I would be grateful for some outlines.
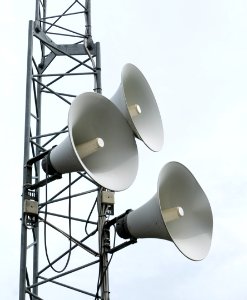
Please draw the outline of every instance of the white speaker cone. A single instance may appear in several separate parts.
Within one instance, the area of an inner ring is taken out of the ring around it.
[[[122,68],[121,79],[121,84],[111,100],[120,110],[128,121],[130,125],[135,133],[135,135],[145,143],[147,147],[154,151],[159,151],[162,147],[164,139],[163,126],[159,110],[153,93],[146,79],[139,69],[132,64],[127,64]]]
[[[138,168],[138,155],[136,143],[134,135],[126,120],[116,107],[105,97],[96,93],[88,92],[80,95],[75,98],[70,107],[68,120],[69,136],[59,145],[52,150],[50,154],[50,161],[54,169],[61,174],[65,173],[84,170],[100,185],[108,189],[116,191],[127,189],[133,182],[136,176]]]
[[[157,193],[147,202],[136,210],[130,212],[122,218],[117,221],[117,231],[120,237],[127,238],[133,237],[136,238],[156,238],[165,239],[173,242],[182,253],[191,260],[201,260],[205,258],[209,251],[211,244],[213,225],[213,220],[212,213],[208,199],[204,192],[195,178],[187,168],[178,162],[170,162],[163,167],[159,176]]]
[[[183,209],[184,215],[176,220],[170,222],[166,220],[164,215],[164,222],[171,238],[177,247],[184,255],[193,260],[201,260],[208,254],[211,244],[213,224],[213,218],[211,208],[207,197],[200,185],[190,171],[183,165],[177,162],[170,162],[161,170],[158,183],[158,195],[161,212],[173,207],[180,207]]]

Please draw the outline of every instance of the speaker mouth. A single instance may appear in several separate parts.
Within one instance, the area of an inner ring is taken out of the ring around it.
[[[47,157],[43,162],[43,170],[49,174],[59,173],[61,174],[73,172],[84,171],[91,177],[94,182],[101,186],[113,191],[121,191],[126,189],[132,184],[136,177],[138,168],[138,155],[136,141],[132,130],[119,110],[115,107],[111,101],[98,93],[88,92],[80,95],[75,98],[70,107],[68,118],[68,124],[69,134],[65,140],[53,149],[51,151]]]
[[[69,132],[71,143],[77,158],[85,171],[98,183],[102,186],[114,191],[118,191],[126,189],[132,184],[136,176],[138,168],[138,155],[136,142],[133,133],[126,120],[115,106],[105,97],[96,93],[87,92],[80,95],[74,100],[69,112]],[[99,138],[103,140],[104,146],[91,155],[82,158],[78,145],[79,145],[95,138]]]
[[[149,148],[153,151],[160,151],[163,145],[164,141],[164,135],[162,122],[159,110],[153,93],[146,79],[140,70],[134,65],[129,63],[124,66],[121,74],[122,80],[122,85],[124,96],[125,101],[128,109],[129,119],[137,137],[141,139],[146,145]],[[130,107],[137,106],[141,112],[137,116],[131,117]]]
[[[211,208],[207,198],[204,192],[190,171],[184,166],[177,162],[170,162],[163,167],[159,176],[157,193],[148,201],[140,207],[135,210],[130,210],[117,218],[117,227],[116,225],[117,234],[124,239],[131,238],[137,239],[141,238],[157,238],[165,240],[172,241],[183,255],[192,260],[196,261],[204,259],[207,255],[211,245],[213,225],[213,218]]]
[[[136,137],[143,141],[146,146],[153,151],[160,151],[164,142],[164,135],[162,122],[159,110],[153,93],[145,77],[137,67],[129,63],[124,66],[121,73],[121,82],[116,92],[111,98],[111,100],[121,112],[128,122]]]
[[[175,221],[169,222],[162,216],[164,223],[171,238],[179,250],[188,258],[192,260],[203,260],[207,255],[211,245],[213,226],[213,218],[211,208],[207,197],[200,185],[190,171],[183,165],[177,162],[170,162],[161,170],[158,182],[158,195],[161,212],[172,207],[181,207],[185,215]]]

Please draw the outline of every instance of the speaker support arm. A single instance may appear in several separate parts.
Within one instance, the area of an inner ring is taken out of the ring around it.
[[[129,214],[129,212],[133,211],[131,209],[127,209],[129,210],[125,210],[127,211],[125,212],[117,217],[116,217],[111,220],[106,222],[105,224],[105,228],[108,229],[113,225],[115,225],[119,219],[123,218],[124,217]]]
[[[118,228],[118,222],[120,221],[122,225],[125,219],[126,219],[128,214],[133,210],[129,209],[127,211],[117,217],[116,217],[111,220],[106,222],[104,227],[104,231],[109,235],[109,231],[111,226],[117,224],[117,228]],[[130,245],[137,243],[137,239],[133,237],[129,236],[128,237],[130,237],[130,240],[123,243],[110,249],[110,247],[107,251],[107,253],[112,254]],[[117,230],[117,232],[120,237],[123,237],[123,236],[119,234],[118,229]],[[125,228],[125,232],[127,229]],[[127,236],[125,237],[126,239],[127,237]]]
[[[38,155],[28,160],[26,164],[27,167],[32,167],[33,164],[42,159],[50,152],[50,150],[46,150],[48,151],[45,151]]]
[[[62,175],[58,173],[56,174],[55,174],[51,176],[50,176],[46,179],[42,180],[35,184],[29,186],[28,188],[31,190],[35,190],[46,185],[51,182],[56,181],[54,180],[61,179],[62,177]]]
[[[46,184],[58,179],[62,179],[62,175],[58,173],[55,174],[32,185],[27,183],[26,185],[25,183],[25,188],[27,188],[30,190],[35,190],[40,187],[45,186]],[[50,150],[47,150],[36,156],[28,160],[26,164],[27,172],[27,176],[30,177],[31,177],[32,167],[35,163],[41,160],[49,154]],[[26,182],[28,182],[27,180]]]
[[[123,243],[117,246],[112,248],[109,250],[108,251],[109,254],[112,254],[130,245],[137,243],[137,239],[133,238],[130,239],[130,240]]]

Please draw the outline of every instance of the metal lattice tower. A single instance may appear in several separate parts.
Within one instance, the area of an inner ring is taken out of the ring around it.
[[[108,257],[106,249],[109,248],[110,232],[102,229],[109,214],[109,206],[101,200],[105,190],[95,182],[84,172],[79,172],[62,176],[58,174],[47,176],[40,167],[41,160],[53,146],[58,144],[68,135],[67,118],[69,107],[75,96],[84,91],[92,90],[97,93],[101,92],[100,44],[93,42],[91,34],[91,11],[90,0],[80,1],[71,1],[65,0],[54,3],[48,8],[46,0],[36,0],[35,21],[29,21],[26,90],[23,187],[21,229],[20,284],[19,299],[53,299],[55,295],[70,293],[68,299],[109,299],[108,274]]]
[[[97,179],[80,163],[79,168],[73,169],[73,151],[71,145],[75,140],[70,133],[80,136],[82,131],[89,131],[96,126],[94,120],[101,127],[110,120],[110,139],[115,128],[119,138],[119,127],[113,121],[114,117],[111,108],[102,108],[103,99],[92,105],[93,98],[102,99],[101,90],[100,44],[93,41],[91,31],[91,1],[68,0],[52,1],[48,9],[46,0],[36,0],[35,20],[29,22],[26,91],[23,182],[21,228],[20,282],[19,300],[48,300],[56,297],[73,300],[88,298],[110,300],[109,277],[108,272],[113,253],[136,242],[140,238],[157,238],[172,241],[185,256],[193,260],[202,260],[210,249],[213,225],[212,213],[207,197],[194,177],[186,167],[177,162],[170,162],[163,167],[159,176],[157,193],[145,204],[135,211],[129,210],[117,217],[109,219],[114,213],[114,190],[120,190]],[[107,159],[96,160],[92,158],[94,165],[100,166],[103,160],[106,164],[108,169],[113,170],[113,176],[107,176],[110,182],[117,178],[121,184],[124,179],[117,174],[112,162],[112,152],[119,154],[120,147],[124,154],[123,160],[114,162],[117,166],[128,166],[124,173],[134,172],[128,179],[133,180],[137,167],[137,151],[135,136],[142,140],[152,151],[159,151],[163,143],[163,127],[156,101],[147,81],[140,71],[134,65],[128,64],[123,68],[124,83],[111,100],[117,95],[117,99],[124,100],[124,111],[128,109],[127,120],[115,106],[119,115],[114,119],[118,120],[122,117],[131,142],[127,152],[125,146],[128,140],[120,135],[121,139],[114,141],[114,145],[121,145],[110,152],[106,149]],[[56,151],[65,139],[68,146],[62,149],[62,155],[58,158],[69,168],[60,170],[63,176],[49,158],[57,144]],[[87,121],[78,125],[67,119],[72,108],[77,120]],[[88,140],[77,140],[79,147],[101,138],[93,136]],[[74,104],[82,94],[87,96],[79,110]],[[124,86],[131,92],[128,97],[130,101],[121,97]],[[115,246],[116,233],[122,238],[129,240]],[[128,120],[136,117],[141,113],[138,126]],[[100,108],[92,118],[91,111]],[[89,90],[93,95],[92,99],[87,95]],[[81,152],[86,156],[93,152]],[[101,117],[106,115],[107,122]],[[78,169],[82,171],[71,172]]]

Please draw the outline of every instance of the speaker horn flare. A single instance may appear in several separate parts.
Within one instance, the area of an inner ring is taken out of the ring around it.
[[[117,232],[120,237],[125,238],[158,238],[172,241],[183,254],[188,258],[192,260],[201,260],[205,258],[209,251],[211,243],[213,226],[213,220],[212,213],[208,199],[204,192],[195,178],[187,168],[178,162],[170,162],[163,167],[159,176],[157,193],[147,202],[136,210],[128,212],[125,216],[117,221]]]
[[[144,144],[153,151],[160,151],[163,145],[164,135],[162,122],[159,110],[153,93],[146,79],[139,69],[132,64],[127,64],[122,68],[121,78],[121,82],[116,92],[111,99],[111,100],[118,108],[127,120],[132,129],[137,137],[144,142]]]
[[[120,191],[128,188],[133,182],[136,176],[138,167],[138,156],[137,147],[134,135],[126,120],[116,107],[105,97],[96,93],[88,92],[77,96],[70,106],[68,121],[69,136],[60,144],[51,150],[49,154],[42,162],[43,169],[47,174],[62,173],[60,174],[79,171],[86,171],[90,177],[100,185],[108,189],[115,191]]]

